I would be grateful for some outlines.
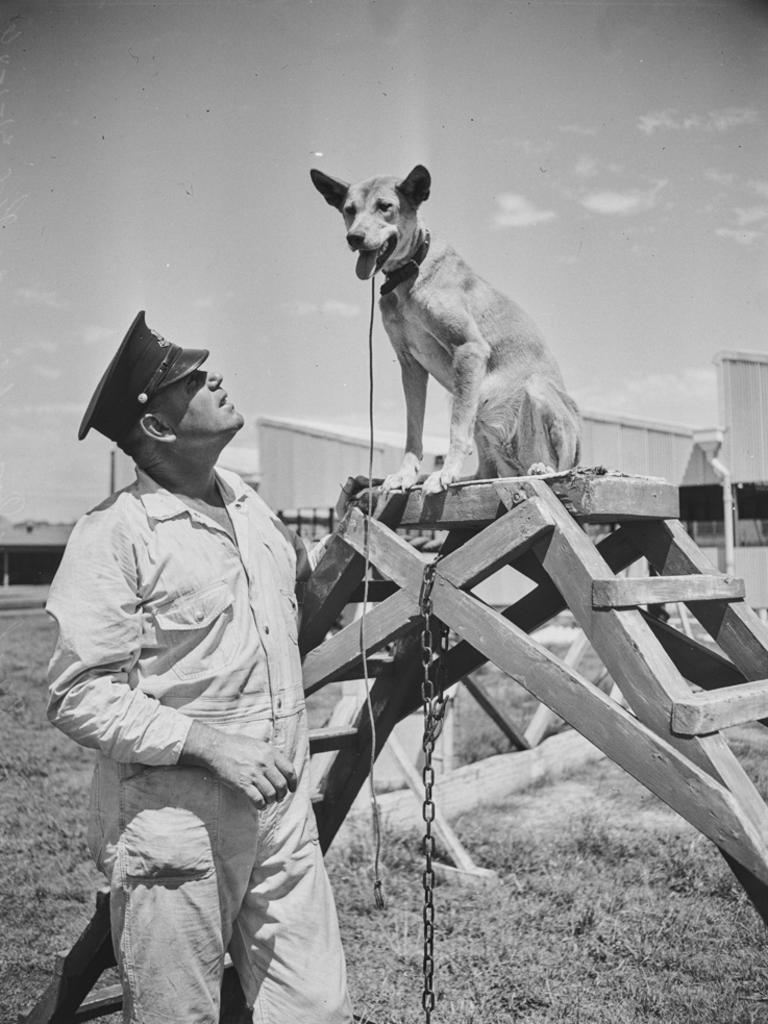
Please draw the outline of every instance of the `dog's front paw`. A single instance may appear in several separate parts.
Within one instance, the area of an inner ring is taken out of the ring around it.
[[[458,480],[458,473],[443,468],[432,473],[425,480],[422,486],[422,490],[423,494],[428,495],[437,494],[445,491],[454,483]]]
[[[381,488],[384,495],[392,492],[397,492],[406,491],[413,487],[418,477],[418,471],[400,471],[389,475],[385,478]]]
[[[527,475],[532,476],[541,476],[552,475],[556,473],[556,470],[551,466],[540,462],[538,462],[531,465],[528,471]]]

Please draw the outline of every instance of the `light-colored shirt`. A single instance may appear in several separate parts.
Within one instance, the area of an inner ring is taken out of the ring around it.
[[[139,470],[135,482],[84,516],[74,527],[45,608],[58,624],[58,636],[49,667],[49,720],[73,739],[118,761],[159,765],[177,763],[193,718],[214,725],[294,714],[303,704],[295,596],[296,550],[266,503],[233,472],[217,471],[219,486],[237,543],[213,519],[195,510]]]

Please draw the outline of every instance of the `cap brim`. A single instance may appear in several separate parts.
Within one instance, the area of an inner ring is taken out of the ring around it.
[[[209,350],[181,349],[170,365],[158,390],[162,390],[187,376],[199,367],[209,357]]]

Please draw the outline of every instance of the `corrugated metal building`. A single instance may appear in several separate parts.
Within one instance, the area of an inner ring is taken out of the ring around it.
[[[724,462],[730,467],[733,484],[768,481],[768,354],[728,351],[716,354],[714,361],[718,371],[720,421],[724,429],[722,456]]]
[[[271,506],[278,509],[334,505],[346,477],[368,473],[369,436],[367,429],[284,418],[264,417],[258,420],[262,480],[260,492]],[[602,465],[609,469],[640,475],[664,477],[677,484],[682,482],[691,456],[693,437],[692,429],[627,417],[616,417],[586,412],[583,416],[584,427],[582,465]],[[381,477],[396,469],[402,454],[404,437],[402,433],[374,429],[373,475]],[[428,472],[438,466],[448,447],[447,437],[427,436],[424,440],[423,472]],[[476,465],[470,458],[465,465],[465,473],[470,476]]]

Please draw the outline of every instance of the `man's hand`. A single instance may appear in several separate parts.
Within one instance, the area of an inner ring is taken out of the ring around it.
[[[245,794],[257,808],[264,808],[269,804],[282,800],[288,792],[295,791],[297,784],[296,772],[290,760],[268,743],[239,733],[233,734],[223,732],[198,721],[193,721],[179,760],[180,764],[194,764],[209,768],[224,784]]]
[[[337,521],[342,519],[351,505],[355,505],[365,512],[373,512],[376,506],[377,498],[377,488],[382,483],[381,479],[374,478],[371,482],[367,475],[359,475],[355,477],[349,477],[343,486],[335,508],[335,516]]]

